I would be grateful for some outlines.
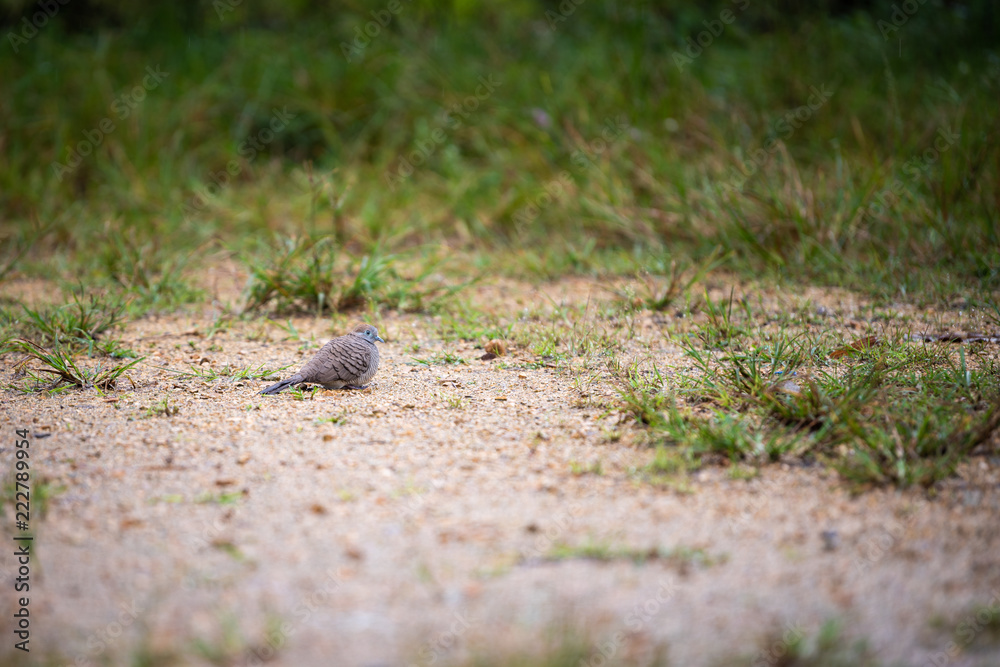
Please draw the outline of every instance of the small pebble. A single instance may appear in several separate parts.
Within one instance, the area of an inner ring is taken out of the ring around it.
[[[839,545],[839,533],[835,530],[823,530],[821,535],[824,545],[824,550],[829,551],[834,551]]]

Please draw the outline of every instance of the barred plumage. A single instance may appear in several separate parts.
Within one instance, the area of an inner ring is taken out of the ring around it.
[[[363,388],[377,373],[380,357],[375,341],[385,342],[379,335],[375,326],[362,324],[349,334],[328,341],[309,362],[304,365],[298,373],[261,391],[260,394],[276,394],[293,385],[305,383],[317,384],[329,389],[337,389],[344,388],[357,389]]]

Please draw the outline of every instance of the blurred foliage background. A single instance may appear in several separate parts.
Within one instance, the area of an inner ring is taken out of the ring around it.
[[[239,252],[274,233],[333,237],[347,252],[446,245],[480,269],[546,278],[567,273],[663,272],[678,258],[697,263],[722,250],[728,268],[737,273],[851,287],[890,299],[934,299],[1000,289],[1000,113],[1000,9],[995,2],[727,0],[707,3],[588,0],[276,2],[226,0],[139,4],[116,0],[2,0],[0,64],[0,210],[5,257],[23,256],[19,270],[76,280],[108,276],[115,257],[138,253],[162,272],[215,246]]]

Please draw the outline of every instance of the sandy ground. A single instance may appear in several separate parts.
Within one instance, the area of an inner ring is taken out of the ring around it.
[[[35,536],[30,586],[31,655],[59,655],[63,664],[132,664],[137,655],[183,651],[185,664],[210,663],[244,665],[429,665],[522,649],[536,650],[568,627],[596,650],[588,664],[602,665],[602,655],[646,665],[659,653],[672,665],[780,664],[787,640],[815,636],[825,621],[836,620],[848,643],[863,639],[880,663],[907,665],[1000,665],[1000,647],[973,615],[976,609],[1000,602],[1000,458],[977,457],[933,494],[878,488],[853,497],[834,471],[792,462],[770,465],[753,481],[732,479],[724,467],[710,467],[692,476],[686,492],[641,482],[633,471],[652,457],[606,407],[615,395],[606,376],[582,387],[566,368],[532,367],[535,356],[520,348],[500,360],[480,361],[481,349],[436,338],[433,318],[390,314],[377,321],[385,338],[380,372],[367,390],[322,392],[309,400],[255,395],[266,381],[182,378],[163,368],[300,365],[333,332],[329,320],[293,319],[307,343],[291,340],[277,327],[239,321],[208,336],[208,314],[145,318],[126,327],[122,342],[149,357],[120,390],[103,397],[93,390],[31,395],[0,392],[0,466],[14,467],[13,428],[30,429],[32,476],[64,488],[32,522]],[[577,279],[539,288],[512,284],[479,285],[473,299],[512,313],[608,298],[603,287]],[[623,353],[683,372],[684,359],[662,332],[679,325],[670,316],[639,315]],[[808,292],[773,302],[775,310],[821,304],[846,328],[860,318],[860,302],[849,294]],[[642,562],[544,559],[558,544],[654,551],[668,555]],[[8,626],[16,608],[14,547],[0,555],[0,596]],[[455,352],[468,364],[423,366],[414,359]],[[7,502],[2,530],[12,546],[14,508]],[[171,416],[147,414],[164,397],[178,412]],[[1,372],[4,385],[13,378],[9,355]],[[604,474],[578,474],[599,460]],[[6,629],[3,651],[15,643]],[[16,651],[11,664],[29,664]]]

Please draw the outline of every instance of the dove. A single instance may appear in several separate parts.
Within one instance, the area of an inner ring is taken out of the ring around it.
[[[306,383],[317,384],[328,389],[362,389],[376,375],[380,359],[376,341],[385,342],[379,335],[376,327],[372,325],[359,325],[352,333],[329,340],[294,376],[270,386],[259,393],[266,395],[276,394],[294,385]]]

